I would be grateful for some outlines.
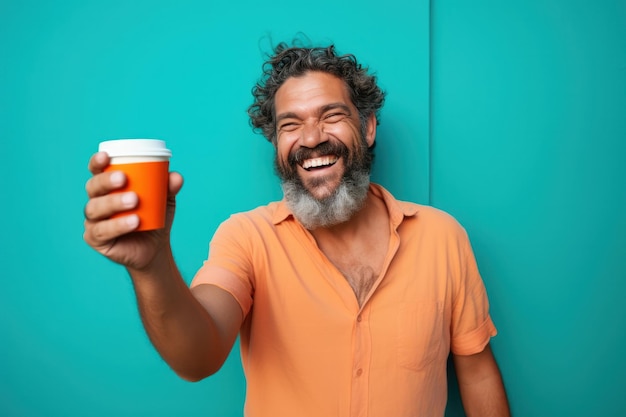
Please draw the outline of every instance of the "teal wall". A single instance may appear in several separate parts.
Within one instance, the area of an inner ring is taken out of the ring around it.
[[[352,0],[301,5],[281,0],[267,6],[259,2],[159,1],[9,1],[0,2],[0,141],[5,163],[0,166],[3,181],[0,214],[2,220],[0,314],[0,416],[240,416],[245,387],[236,350],[218,375],[194,385],[178,379],[154,352],[141,327],[130,282],[123,270],[92,252],[82,241],[82,211],[88,159],[101,140],[123,137],[158,137],[166,140],[174,153],[171,167],[186,176],[173,235],[175,255],[188,282],[204,260],[212,231],[232,212],[246,210],[281,196],[272,168],[272,147],[250,130],[245,112],[271,35],[277,42],[304,31],[314,42],[335,41],[340,50],[352,52],[375,70],[389,95],[379,130],[374,178],[403,199],[433,204],[453,214],[468,228],[492,303],[492,314],[500,332],[493,342],[515,415],[536,417],[623,416],[626,410],[621,379],[626,373],[626,362],[619,349],[626,341],[626,306],[620,299],[626,288],[626,163],[626,6],[624,1],[531,0],[510,2],[433,0],[380,2]],[[463,416],[452,379],[449,416]]]
[[[0,338],[0,416],[240,416],[245,391],[237,350],[219,375],[195,385],[180,380],[156,354],[145,335],[138,316],[131,284],[124,271],[90,250],[82,240],[82,209],[86,200],[87,161],[101,140],[124,137],[156,137],[166,140],[174,155],[170,165],[186,176],[173,235],[174,254],[188,282],[206,257],[210,237],[218,224],[233,212],[250,209],[282,196],[273,172],[273,150],[270,144],[250,130],[246,113],[251,97],[250,90],[260,74],[263,52],[269,52],[268,33],[276,41],[290,39],[301,30],[316,42],[336,41],[338,47],[373,65],[390,96],[381,128],[378,177],[404,198],[425,201],[428,197],[428,2],[406,0],[382,11],[374,1],[321,1],[305,6],[282,0],[269,3],[255,1],[61,1],[7,0],[0,2],[0,146],[7,163],[0,166],[4,180],[0,218],[5,219],[1,241]],[[397,38],[409,58],[400,66],[390,60],[389,44]],[[372,18],[388,24],[372,25]]]
[[[492,341],[511,397],[512,408],[517,416],[626,416],[623,378],[626,374],[623,346],[626,342],[626,304],[622,298],[626,288],[626,30],[626,2],[622,0],[582,1],[532,0],[509,2],[436,0],[432,12],[432,153],[431,203],[454,214],[468,229],[491,300],[493,316],[500,334]]]

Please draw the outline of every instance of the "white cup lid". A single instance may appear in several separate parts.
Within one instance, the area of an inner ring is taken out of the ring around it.
[[[171,151],[165,147],[165,141],[153,139],[118,139],[101,142],[99,145],[99,151],[105,151],[110,157],[131,156],[143,156],[170,157],[172,155]]]

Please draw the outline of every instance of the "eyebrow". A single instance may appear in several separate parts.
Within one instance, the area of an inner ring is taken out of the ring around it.
[[[352,114],[350,108],[345,104],[341,102],[336,102],[334,103],[330,103],[323,106],[318,109],[318,115],[321,115],[331,110],[340,109],[346,112],[350,117]],[[287,112],[279,114],[276,118],[275,123],[277,124],[282,120],[290,118],[299,119],[299,117],[296,113],[292,112]]]

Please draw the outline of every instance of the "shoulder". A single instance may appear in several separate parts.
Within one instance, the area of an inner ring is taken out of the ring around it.
[[[216,232],[217,235],[230,234],[234,234],[242,237],[247,236],[262,235],[275,231],[276,220],[280,215],[283,203],[281,202],[272,202],[266,205],[257,207],[253,209],[232,214],[220,224]]]
[[[403,203],[412,205],[416,210],[415,216],[405,217],[402,226],[413,231],[429,237],[428,239],[445,240],[449,243],[453,241],[457,243],[467,242],[469,239],[465,228],[453,215],[441,209],[432,206],[410,203]]]
[[[466,234],[465,230],[455,217],[443,210],[432,206],[406,201],[396,199],[391,193],[381,186],[377,184],[371,184],[371,189],[373,193],[384,201],[391,221],[393,225],[402,229],[417,229],[423,232],[430,233],[434,233],[445,236],[449,236],[464,237]]]
[[[426,205],[422,205],[416,204],[417,208],[417,213],[416,217],[422,221],[431,224],[435,225],[439,227],[450,228],[454,229],[457,228],[463,228],[459,222],[454,216],[447,212],[441,209],[432,206]]]
[[[267,221],[271,221],[275,214],[278,210],[281,202],[271,202],[266,205],[260,206],[253,209],[232,214],[226,221],[245,221],[252,222]]]

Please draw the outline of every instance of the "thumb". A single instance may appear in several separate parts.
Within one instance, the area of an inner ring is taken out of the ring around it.
[[[169,173],[168,196],[170,198],[175,197],[182,187],[184,182],[183,178],[179,173],[175,172],[171,172]]]

